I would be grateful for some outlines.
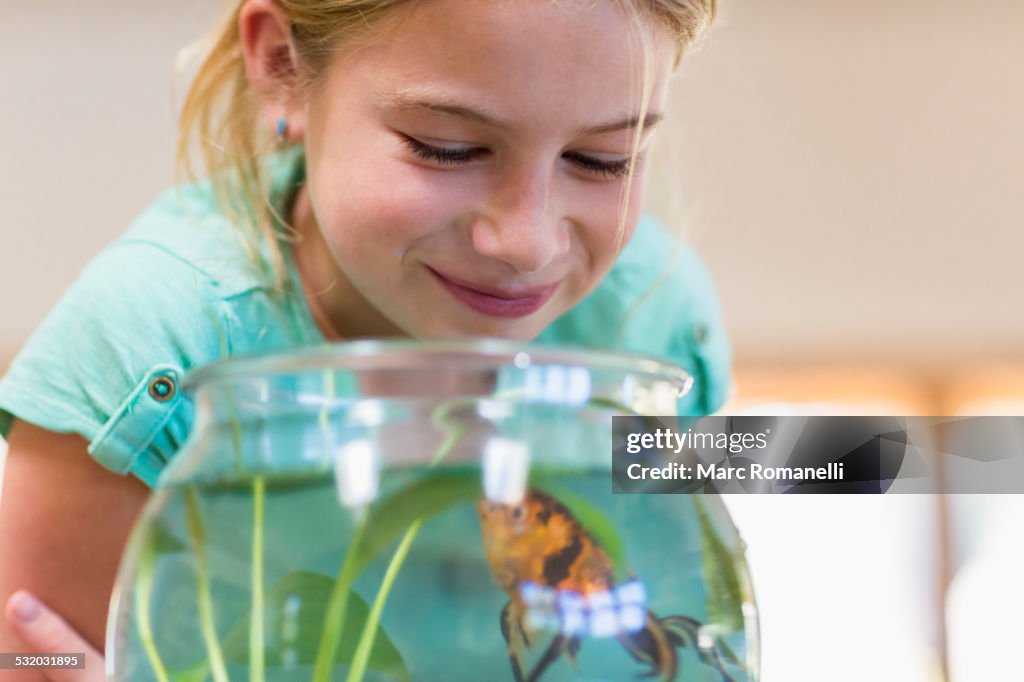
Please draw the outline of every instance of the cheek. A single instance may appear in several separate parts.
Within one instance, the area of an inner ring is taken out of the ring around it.
[[[451,187],[426,176],[423,172],[402,162],[380,157],[375,162],[363,163],[359,172],[326,172],[316,193],[323,199],[321,221],[325,230],[346,243],[358,238],[364,247],[414,240],[429,236],[455,222],[465,198]]]
[[[343,111],[329,124],[323,123],[307,143],[315,146],[307,153],[308,179],[317,216],[322,230],[332,243],[356,250],[369,250],[371,245],[392,244],[397,240],[417,239],[450,222],[461,205],[462,192],[456,183],[447,180],[449,174],[429,171],[411,164],[399,155],[404,153],[390,134],[366,118]]]
[[[601,197],[595,196],[590,203],[582,220],[579,221],[580,239],[592,265],[602,276],[612,264],[621,250],[632,236],[640,214],[640,198],[634,194],[630,201],[624,225],[620,228],[621,205],[619,188],[617,185],[614,191],[607,192]]]

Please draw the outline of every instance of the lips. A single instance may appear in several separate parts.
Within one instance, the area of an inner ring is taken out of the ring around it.
[[[432,268],[426,267],[436,280],[455,298],[476,312],[495,317],[518,318],[532,314],[542,307],[552,296],[558,287],[558,283],[517,291],[513,291],[485,284],[470,282],[438,272]]]

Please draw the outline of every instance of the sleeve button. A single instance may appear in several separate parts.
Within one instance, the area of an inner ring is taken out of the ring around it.
[[[149,386],[149,393],[152,398],[158,402],[166,402],[172,399],[176,392],[176,387],[174,382],[170,377],[162,376],[152,380]]]

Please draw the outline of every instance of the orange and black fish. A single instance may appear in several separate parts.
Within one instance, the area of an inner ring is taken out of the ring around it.
[[[537,682],[547,667],[564,654],[574,666],[582,635],[616,636],[634,659],[651,667],[648,675],[662,682],[674,681],[680,664],[676,648],[693,645],[702,661],[718,670],[724,682],[732,682],[716,649],[697,647],[697,637],[701,624],[694,619],[677,615],[659,618],[647,608],[642,585],[635,579],[616,585],[612,560],[567,508],[552,495],[530,488],[520,503],[512,505],[483,500],[478,503],[484,551],[495,580],[510,597],[500,616],[501,630],[507,644],[515,682]],[[528,676],[524,673],[525,651],[539,630],[546,628],[559,630]]]

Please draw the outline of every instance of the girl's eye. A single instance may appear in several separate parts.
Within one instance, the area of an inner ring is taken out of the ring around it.
[[[415,138],[407,136],[402,136],[403,143],[419,158],[444,165],[456,165],[470,162],[487,153],[486,149],[474,147],[455,149],[427,144]],[[607,161],[575,152],[568,152],[564,156],[582,169],[590,173],[609,178],[620,178],[625,176],[630,172],[631,160],[627,159]]]
[[[429,145],[409,136],[402,136],[403,142],[415,155],[422,159],[446,165],[454,165],[468,162],[483,154],[485,150],[477,148],[454,149]]]
[[[620,178],[625,176],[629,173],[631,164],[631,159],[627,159],[607,161],[575,152],[568,152],[564,156],[586,171],[610,178]]]

